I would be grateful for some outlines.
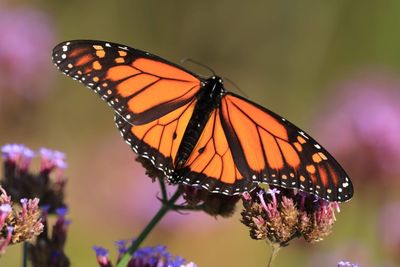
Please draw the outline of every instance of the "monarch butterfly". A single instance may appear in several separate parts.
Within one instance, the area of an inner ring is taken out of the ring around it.
[[[138,155],[149,162],[164,173],[169,182],[205,188],[211,192],[229,195],[237,195],[253,189],[260,183],[295,189],[313,194],[328,201],[347,201],[353,196],[353,186],[344,170],[330,154],[310,136],[282,117],[263,107],[225,89],[221,77],[215,76],[205,79],[177,65],[150,53],[115,43],[89,40],[78,40],[60,43],[53,50],[53,62],[65,74],[83,83],[98,94],[114,109],[116,124],[125,140]]]

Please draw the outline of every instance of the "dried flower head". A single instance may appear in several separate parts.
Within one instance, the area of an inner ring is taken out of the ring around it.
[[[6,144],[1,148],[2,156],[4,160],[4,173],[3,177],[0,181],[0,183],[16,202],[24,198],[39,198],[42,205],[49,205],[49,212],[53,213],[57,207],[65,207],[64,198],[64,190],[66,182],[63,172],[67,166],[64,153],[43,148],[36,153],[22,144]],[[32,173],[29,169],[31,161],[37,154],[40,159],[40,163],[41,167],[39,173]]]
[[[239,196],[229,196],[220,194],[212,193],[206,190],[194,187],[182,185],[181,186],[184,193],[183,197],[187,202],[187,207],[194,209],[203,211],[210,215],[215,216],[219,215],[223,217],[228,217],[232,216],[235,210],[235,207],[240,198]]]
[[[165,246],[156,246],[154,247],[149,247],[139,248],[133,255],[127,266],[128,267],[197,267],[193,262],[187,262],[184,258],[177,256],[173,256],[167,251]],[[101,267],[112,267],[113,265],[109,257],[108,250],[102,247],[94,246],[93,248],[96,253],[96,257],[98,262]],[[127,242],[125,241],[117,241],[116,244],[118,248],[119,253],[117,263],[122,256],[127,250],[126,246]]]
[[[267,192],[262,189],[258,189],[249,194],[247,193],[243,195],[243,201],[244,209],[241,214],[242,216],[241,222],[249,227],[251,238],[259,240],[265,240],[272,245],[281,247],[288,245],[289,241],[297,237],[302,237],[308,242],[318,242],[331,233],[332,227],[335,220],[335,210],[338,210],[338,204],[334,202],[327,202],[312,195],[283,188],[270,188]]]
[[[38,236],[35,242],[29,244],[29,256],[33,267],[52,266],[62,267],[66,267],[70,266],[70,262],[64,251],[64,249],[67,237],[67,232],[70,221],[65,219],[67,211],[67,208],[60,208],[56,209],[57,219],[54,225],[53,224],[51,235],[49,231],[47,207],[44,206],[42,215],[44,227],[44,231]]]
[[[6,248],[11,244],[14,244],[30,240],[39,235],[43,230],[43,225],[40,218],[39,199],[21,199],[21,207],[14,205],[11,201],[11,197],[7,195],[6,191],[0,187],[0,256],[5,253]]]

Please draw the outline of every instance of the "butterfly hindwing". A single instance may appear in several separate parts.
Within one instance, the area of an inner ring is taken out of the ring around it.
[[[343,169],[327,151],[312,138],[288,121],[263,107],[229,92],[223,99],[221,105],[221,121],[236,164],[243,176],[256,181],[288,188],[295,188],[318,196],[325,199],[343,201],[350,199],[353,193],[353,188],[351,182]]]
[[[245,178],[237,169],[230,146],[228,144],[226,136],[222,127],[220,115],[217,108],[211,113],[199,139],[187,161],[182,169],[177,172],[183,183],[196,186],[200,186],[214,193],[222,193],[227,195],[240,194],[246,191],[250,191],[257,185],[250,180]]]
[[[196,101],[194,98],[192,101],[163,116],[158,119],[142,125],[132,125],[129,123],[122,117],[116,114],[115,119],[116,124],[125,140],[139,156],[148,160],[155,167],[163,172],[166,178],[170,179],[174,171],[174,167],[173,163],[177,154],[178,149],[194,109]]]
[[[99,41],[87,41],[83,40],[65,42],[56,46],[53,51],[53,60],[57,67],[65,74],[83,83],[97,93],[113,107],[116,113],[123,117],[132,124],[144,124],[152,121],[190,102],[200,89],[200,80],[196,75],[185,70],[174,64],[152,54],[118,44]]]

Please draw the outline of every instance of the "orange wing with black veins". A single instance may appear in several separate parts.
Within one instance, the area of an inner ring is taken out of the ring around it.
[[[331,155],[317,142],[290,122],[261,106],[229,92],[222,100],[220,112],[222,125],[237,168],[244,177],[257,183],[261,182],[288,188],[298,189],[302,191],[314,194],[324,199],[332,201],[344,201],[350,199],[353,194],[353,188],[351,182],[343,169]]]
[[[196,145],[184,166],[178,173],[183,183],[191,185],[200,186],[212,192],[221,193],[228,195],[239,194],[243,192],[252,190],[256,185],[250,180],[245,178],[239,171],[236,164],[232,150],[228,143],[225,131],[222,126],[221,118],[219,109],[215,109],[211,114]]]
[[[97,93],[112,106],[117,114],[125,118],[129,123],[137,125],[149,123],[182,106],[192,101],[200,88],[200,80],[196,75],[185,70],[174,64],[152,54],[117,44],[100,41],[83,41],[74,41],[64,42],[56,46],[53,51],[53,60],[57,67],[65,74],[83,83]]]
[[[100,41],[87,41],[83,40],[64,42],[56,46],[53,51],[53,60],[57,67],[65,74],[81,82],[101,96],[114,110],[116,114],[116,122],[125,140],[139,156],[146,158],[157,168],[163,171],[168,177],[174,169],[173,163],[179,146],[197,100],[196,95],[200,89],[200,79],[195,75],[170,62],[149,53],[117,44]]]

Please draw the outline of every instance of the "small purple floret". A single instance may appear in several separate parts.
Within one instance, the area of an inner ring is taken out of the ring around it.
[[[115,242],[115,243],[118,248],[118,250],[119,254],[123,254],[127,252],[127,247],[126,249],[127,242],[124,240],[119,240]]]
[[[12,162],[17,165],[20,169],[25,170],[29,167],[30,164],[32,159],[35,155],[35,153],[30,149],[24,145],[22,144],[7,144],[1,147],[1,149],[2,157],[7,160]]]
[[[10,204],[3,204],[1,205],[0,206],[0,214],[9,214],[12,210],[12,208]]]
[[[61,207],[63,208],[57,208],[56,210],[56,214],[61,217],[66,217],[64,216],[68,213],[68,209],[65,207]]]
[[[28,199],[26,198],[22,198],[20,201],[21,204],[23,205],[27,205],[28,201]]]
[[[39,153],[42,159],[42,169],[51,169],[56,168],[61,169],[65,169],[67,168],[67,164],[65,161],[66,156],[65,153],[59,151],[47,149],[48,148],[39,148]]]
[[[102,247],[98,246],[94,246],[92,247],[95,252],[96,252],[96,256],[107,257],[108,255],[108,250]]]
[[[341,261],[339,262],[338,263],[338,267],[359,267],[359,265],[355,264],[350,263],[352,262],[346,261]]]
[[[14,229],[14,227],[12,226],[7,226],[7,231],[8,235],[11,235],[13,233]]]

